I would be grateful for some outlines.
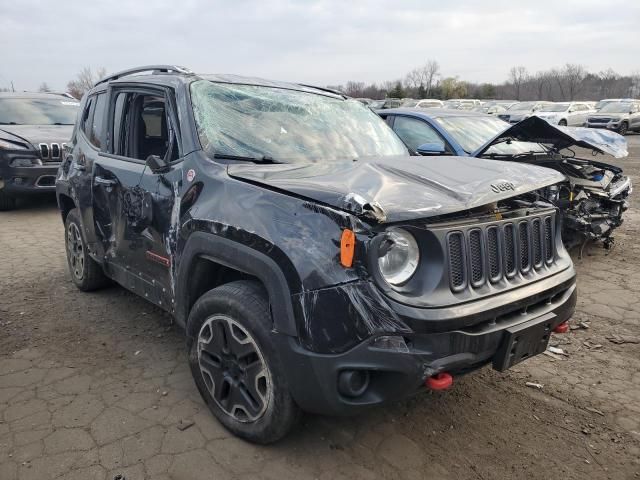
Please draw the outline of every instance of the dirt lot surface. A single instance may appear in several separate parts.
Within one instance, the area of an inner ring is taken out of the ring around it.
[[[575,321],[589,324],[551,341],[569,354],[565,357],[539,356],[502,375],[488,368],[459,380],[449,392],[422,394],[404,402],[343,419],[307,416],[299,429],[276,446],[256,447],[235,439],[216,423],[202,402],[188,371],[183,335],[162,312],[117,286],[92,294],[81,293],[71,284],[65,262],[62,225],[53,202],[32,202],[17,211],[0,215],[0,479],[113,479],[120,474],[131,480],[258,478],[271,479],[533,479],[640,479],[640,344],[611,342],[610,335],[640,337],[640,192],[636,192],[626,222],[617,235],[617,247],[609,254],[594,246],[578,261],[580,298]],[[640,135],[628,136],[632,156],[619,162],[640,186]],[[527,381],[544,385],[540,390],[525,386]]]

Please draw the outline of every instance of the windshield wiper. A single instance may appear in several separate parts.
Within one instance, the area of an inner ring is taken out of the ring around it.
[[[66,123],[56,122],[51,125],[75,125],[72,123]]]
[[[13,122],[0,122],[0,125],[20,125],[19,123]]]
[[[285,163],[276,160],[269,156],[263,155],[256,157],[246,156],[242,156],[220,153],[216,153],[213,157],[217,159],[222,159],[251,162],[258,164],[280,164]]]

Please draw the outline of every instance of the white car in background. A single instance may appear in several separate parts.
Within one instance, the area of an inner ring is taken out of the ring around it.
[[[414,100],[410,99],[405,101],[401,106],[403,108],[444,108],[444,102],[440,100],[436,99],[426,99]]]
[[[596,112],[587,102],[558,102],[546,106],[536,111],[535,115],[545,120],[554,125],[565,126],[583,126],[585,123],[589,114]]]
[[[501,119],[509,123],[514,124],[532,116],[538,114],[535,112],[541,111],[549,107],[554,102],[542,101],[526,101],[514,104],[505,111],[496,115]]]
[[[466,110],[470,110],[483,104],[479,99],[449,99],[444,102],[444,108],[453,109]]]

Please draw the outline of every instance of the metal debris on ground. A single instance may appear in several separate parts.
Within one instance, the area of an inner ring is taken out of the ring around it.
[[[177,424],[177,428],[181,431],[184,431],[194,425],[194,421],[182,420]]]
[[[543,385],[538,383],[530,382],[526,382],[525,386],[526,385],[528,387],[538,389],[543,389]]]
[[[634,344],[640,344],[640,337],[636,336],[624,335],[611,335],[606,337],[610,342],[617,344],[627,344],[625,343]]]

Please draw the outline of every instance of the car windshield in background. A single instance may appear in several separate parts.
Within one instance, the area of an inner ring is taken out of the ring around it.
[[[419,103],[418,102],[417,100],[409,100],[411,101],[407,101],[403,102],[401,106],[404,107],[408,108],[417,107],[415,106]]]
[[[192,83],[191,88],[193,109],[202,146],[209,155],[223,155],[259,158],[263,156],[280,162],[315,162],[349,160],[363,157],[407,155],[407,148],[379,116],[356,100],[347,100],[314,93],[263,86],[218,83],[203,80]]]
[[[473,152],[497,135],[509,127],[504,121],[494,118],[464,116],[456,117],[449,116],[445,117],[439,117],[435,119],[462,147],[468,153]]]
[[[33,125],[73,125],[76,119],[79,103],[72,99],[16,98],[0,98],[0,124]]]
[[[630,102],[610,102],[603,107],[598,111],[601,113],[629,113],[632,109],[634,105]]]
[[[546,106],[541,109],[541,111],[548,112],[562,112],[566,111],[569,107],[569,103],[561,103],[557,104],[553,104]]]
[[[531,110],[535,107],[536,103],[537,102],[521,102],[516,104],[515,104],[508,108],[509,111],[527,111]]]

